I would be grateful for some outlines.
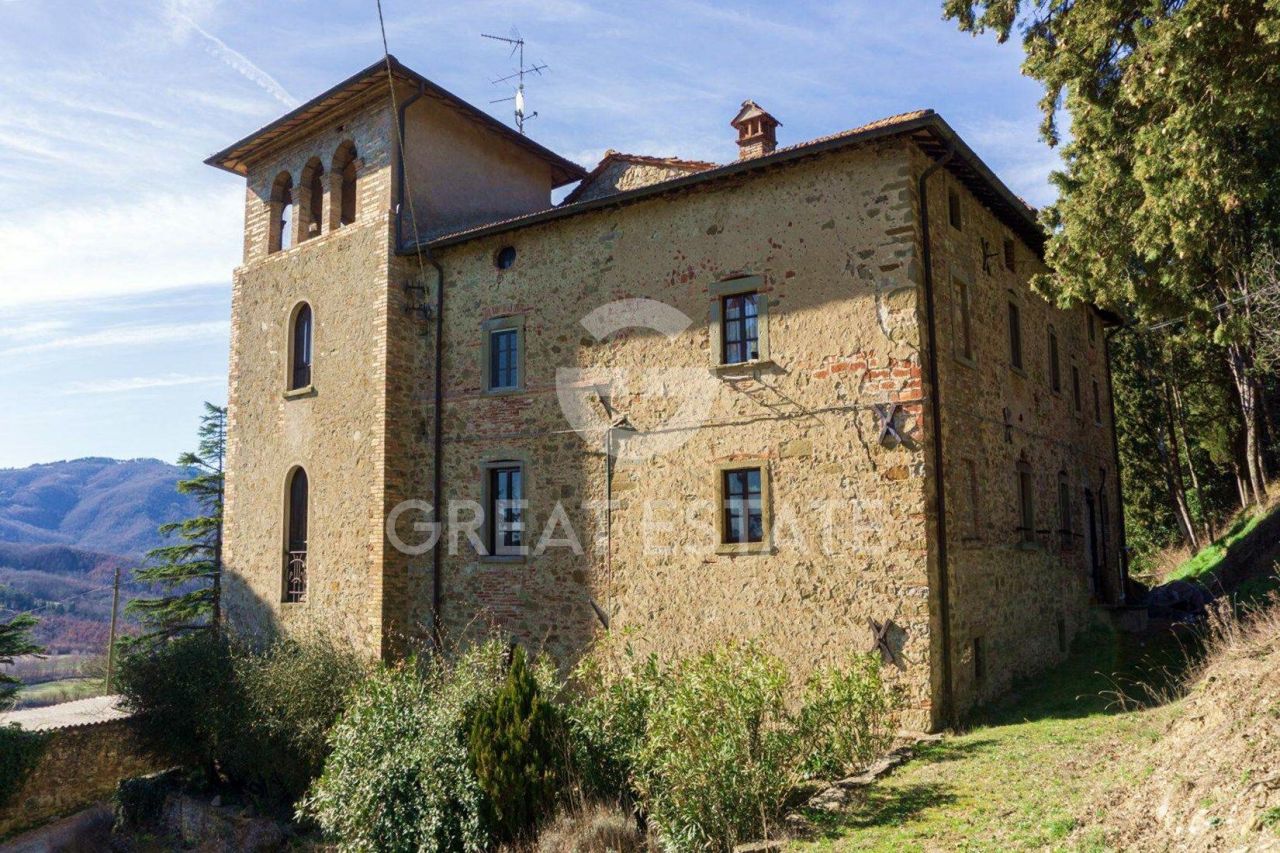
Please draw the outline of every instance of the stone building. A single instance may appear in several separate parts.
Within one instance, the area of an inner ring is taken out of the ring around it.
[[[1041,266],[1042,234],[1033,215],[935,112],[911,112],[796,145],[777,147],[777,119],[749,100],[732,120],[741,156],[726,165],[610,152],[591,173],[541,147],[393,60],[378,62],[207,161],[247,179],[244,263],[234,272],[225,556],[229,618],[246,630],[289,630],[317,622],[376,655],[392,655],[414,638],[465,635],[494,623],[570,665],[600,632],[626,633],[636,649],[680,654],[722,638],[754,638],[802,670],[877,647],[901,678],[919,724],[935,726],[1062,656],[1094,607],[1120,603],[1125,582],[1106,342],[1107,316],[1090,306],[1054,307],[1027,287]],[[559,206],[552,191],[579,183]]]

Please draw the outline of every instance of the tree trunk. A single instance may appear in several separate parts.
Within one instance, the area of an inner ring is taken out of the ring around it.
[[[1181,440],[1181,449],[1186,461],[1186,465],[1196,497],[1203,524],[1203,531],[1207,542],[1215,538],[1213,521],[1207,505],[1191,452],[1181,391],[1175,383],[1168,383],[1172,396],[1173,409],[1176,416],[1176,431]]]
[[[1174,413],[1169,385],[1166,381],[1162,386],[1165,408],[1165,423],[1166,435],[1158,442],[1166,477],[1166,482],[1178,521],[1186,544],[1194,551],[1199,551],[1199,542],[1196,530],[1186,499],[1185,484],[1183,480],[1174,421]]]
[[[1237,488],[1240,505],[1240,509],[1244,510],[1248,508],[1250,504],[1250,498],[1249,489],[1242,475],[1239,463],[1233,460],[1231,465]]]
[[[1251,375],[1248,356],[1241,346],[1233,344],[1227,347],[1228,363],[1236,390],[1241,409],[1245,442],[1245,465],[1252,491],[1253,503],[1262,506],[1267,496],[1265,471],[1262,463],[1259,430],[1257,381]]]

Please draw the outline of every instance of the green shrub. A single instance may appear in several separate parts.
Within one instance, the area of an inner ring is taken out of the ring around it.
[[[16,725],[0,725],[0,807],[4,807],[19,789],[24,781],[37,764],[49,740],[47,733],[25,731]]]
[[[181,772],[175,768],[147,775],[125,779],[119,782],[113,796],[114,809],[113,832],[122,833],[156,831],[162,824],[164,804],[168,794],[181,786]]]
[[[277,641],[264,650],[253,650],[207,630],[159,642],[137,645],[122,661],[118,684],[129,706],[139,712],[137,725],[141,742],[147,750],[165,762],[200,771],[206,783],[232,786],[266,810],[288,812],[321,770],[327,751],[326,735],[342,711],[344,697],[367,670],[353,649],[321,633]]]
[[[566,705],[574,775],[584,794],[590,798],[631,805],[635,802],[635,759],[643,742],[652,697],[662,677],[657,658],[652,655],[638,665],[628,648],[622,666],[607,669],[595,655],[583,659],[573,675],[578,694]]]
[[[893,714],[896,708],[896,695],[883,681],[880,658],[873,654],[854,655],[848,669],[826,668],[813,674],[805,685],[804,702],[798,717],[799,731],[806,754],[802,770],[810,778],[830,779],[847,774],[865,765],[888,749],[893,739]]]
[[[622,802],[635,797],[667,847],[676,850],[728,850],[735,844],[767,836],[779,821],[790,791],[805,777],[842,774],[857,768],[889,746],[894,696],[884,685],[877,658],[857,655],[849,667],[820,670],[803,685],[796,685],[784,665],[752,644],[730,644],[686,660],[662,665],[653,657],[608,673],[596,663],[581,666],[577,675],[583,694],[569,709],[576,765],[590,794],[611,796],[613,787],[622,789]]]
[[[788,718],[786,704],[789,681],[784,664],[751,645],[719,647],[697,657],[675,663],[670,677],[660,680],[648,716],[645,737],[636,757],[638,792],[665,845],[677,850],[728,850],[736,844],[765,837],[797,778],[798,740]]]
[[[220,758],[230,749],[235,749],[235,739],[243,736],[247,724],[245,698],[235,678],[233,655],[229,642],[210,631],[201,631],[163,641],[134,647],[122,659],[116,683],[128,706],[138,712],[137,731],[141,745],[160,760],[203,772],[210,783],[218,781]]]
[[[544,695],[522,648],[515,647],[503,685],[489,701],[479,707],[470,728],[469,751],[475,776],[485,796],[485,822],[493,838],[499,841],[509,841],[530,836],[539,821],[551,814],[565,775],[566,746],[563,723],[558,708]]]
[[[350,646],[325,633],[315,632],[296,638],[279,639],[264,651],[240,650],[234,657],[235,675],[245,702],[245,712],[249,722],[243,733],[221,756],[225,772],[263,806],[275,810],[290,809],[320,774],[328,752],[327,735],[343,711],[346,697],[370,669]]]
[[[485,795],[474,773],[466,742],[477,711],[491,704],[506,676],[506,646],[493,639],[456,656],[451,662],[408,663],[378,670],[352,693],[344,714],[329,736],[331,753],[299,812],[315,820],[343,851],[479,851],[491,846],[484,820]]]

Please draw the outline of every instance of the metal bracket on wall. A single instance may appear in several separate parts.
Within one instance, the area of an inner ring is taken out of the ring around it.
[[[902,409],[901,405],[895,403],[891,404],[873,404],[873,408],[879,418],[880,426],[880,431],[877,441],[883,446],[895,446],[905,444],[907,439],[898,431],[896,420],[898,414]],[[891,443],[885,443],[888,438]]]
[[[879,651],[883,662],[893,665],[897,665],[897,659],[888,641],[888,634],[893,625],[892,620],[886,620],[883,624],[869,618],[868,623],[873,635],[873,643],[869,651]]]

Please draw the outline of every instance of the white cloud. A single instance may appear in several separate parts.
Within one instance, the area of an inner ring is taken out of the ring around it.
[[[41,341],[0,350],[0,360],[26,355],[56,351],[126,347],[140,347],[210,338],[225,338],[229,333],[229,321],[209,321],[195,323],[118,326],[83,334],[67,334]]]
[[[226,375],[201,375],[168,374],[160,376],[144,376],[92,381],[81,381],[72,383],[63,390],[63,395],[128,393],[136,391],[180,386],[224,384],[227,380]]]
[[[204,39],[209,53],[258,86],[289,108],[297,106],[299,101],[287,92],[272,76],[241,53],[210,32],[196,20],[212,9],[215,4],[209,0],[166,0],[166,9],[174,36],[181,37],[193,32]]]
[[[243,188],[228,186],[216,192],[141,195],[133,202],[92,206],[36,209],[26,218],[12,217],[0,223],[0,307],[131,294],[225,280],[240,259],[237,236],[243,217]]]
[[[7,326],[0,326],[0,338],[16,341],[29,341],[41,338],[47,338],[54,334],[68,329],[71,325],[69,321],[61,320],[37,320],[19,323]]]

